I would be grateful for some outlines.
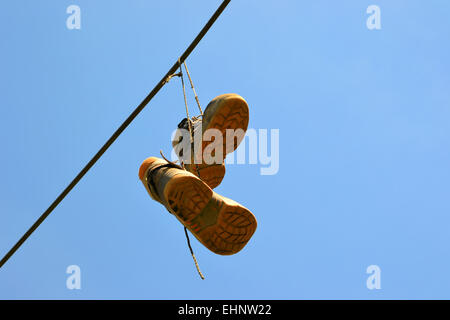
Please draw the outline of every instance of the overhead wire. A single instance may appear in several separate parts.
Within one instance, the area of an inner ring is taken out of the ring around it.
[[[6,254],[0,261],[0,269],[21,246],[69,193],[93,166],[129,125],[145,107],[174,74],[178,67],[183,63],[196,47],[227,6],[231,0],[224,0],[188,47],[164,76],[144,99],[127,118],[97,152],[68,185],[51,204],[35,222]]]

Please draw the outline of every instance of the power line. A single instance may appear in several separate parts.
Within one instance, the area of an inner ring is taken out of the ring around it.
[[[220,15],[224,10],[231,0],[224,0],[222,3],[189,46],[161,80],[159,82],[147,96],[119,127],[94,156],[85,166],[72,181],[28,230],[0,261],[0,269],[27,239],[68,194],[83,177],[121,134],[165,84],[167,79],[175,72],[192,52]]]

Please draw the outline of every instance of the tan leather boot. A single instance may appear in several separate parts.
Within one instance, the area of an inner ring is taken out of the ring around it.
[[[249,241],[256,229],[257,222],[253,214],[246,208],[234,201],[216,193],[203,181],[191,173],[156,157],[150,157],[143,162],[139,171],[139,177],[152,198],[165,206],[202,244],[215,253],[223,255],[230,255],[239,252]]]
[[[249,121],[249,111],[247,103],[242,97],[236,94],[223,94],[213,99],[208,105],[201,119],[196,117],[191,119],[191,124],[194,132],[192,141],[180,130],[189,130],[188,120],[186,118],[181,121],[172,144],[175,151],[178,157],[185,165],[186,170],[192,173],[207,183],[209,187],[214,188],[220,184],[225,174],[224,160],[227,154],[233,152],[238,146],[244,137]],[[209,129],[216,129],[222,136],[223,149],[221,154],[216,159],[214,163],[208,164],[203,156],[205,149],[212,141],[203,138]],[[227,129],[234,130],[236,136],[227,136]],[[183,150],[187,150],[190,149],[190,155],[183,154]],[[228,139],[233,139],[233,141],[228,141]]]

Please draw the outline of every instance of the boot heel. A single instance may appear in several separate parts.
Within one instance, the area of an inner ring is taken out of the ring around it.
[[[187,173],[182,175],[174,177],[167,185],[164,191],[165,197],[170,210],[186,227],[188,222],[192,220],[199,214],[200,214],[209,201],[212,196],[213,192],[205,183],[193,175]]]
[[[203,165],[199,165],[195,170],[195,172],[199,175],[197,176],[201,179],[212,189],[218,186],[221,182],[222,181],[225,174],[225,166],[222,164]]]

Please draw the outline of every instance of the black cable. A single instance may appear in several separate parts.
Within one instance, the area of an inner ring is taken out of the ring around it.
[[[159,91],[163,87],[166,82],[167,78],[174,74],[177,69],[186,59],[195,48],[226,7],[231,0],[224,0],[222,3],[186,50],[154,88],[147,96],[129,116],[113,134],[101,148],[72,181],[54,201],[48,208],[28,230],[0,261],[0,269],[17,250],[38,227],[76,185],[105,152],[119,136]]]

